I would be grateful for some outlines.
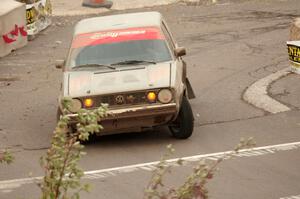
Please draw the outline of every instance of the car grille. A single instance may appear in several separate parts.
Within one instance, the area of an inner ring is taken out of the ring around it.
[[[158,90],[148,90],[146,91],[133,92],[125,93],[120,93],[109,95],[96,96],[92,97],[94,101],[94,106],[92,107],[99,107],[102,103],[107,104],[111,107],[121,106],[134,105],[145,104],[149,104],[149,103],[146,96],[148,92],[152,91],[156,93],[158,93]],[[82,102],[84,99],[83,97]]]

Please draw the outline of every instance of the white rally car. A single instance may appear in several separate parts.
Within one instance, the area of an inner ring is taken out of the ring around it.
[[[188,99],[195,96],[186,75],[186,63],[180,58],[186,54],[185,48],[178,46],[161,14],[157,12],[141,12],[84,19],[76,25],[69,53],[65,61],[57,63],[56,67],[63,69],[62,91],[60,98],[67,97],[72,97],[72,109],[68,115],[76,118],[76,112],[82,108],[89,109],[94,109],[105,103],[109,105],[108,117],[102,119],[101,124],[105,129],[100,134],[108,134],[126,132],[135,132],[154,127],[164,125],[168,126],[172,134],[176,138],[184,139],[190,137],[193,131],[194,119],[191,107]],[[61,106],[58,111],[61,112]]]

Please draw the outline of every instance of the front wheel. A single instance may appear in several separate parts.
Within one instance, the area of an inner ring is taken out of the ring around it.
[[[172,136],[178,139],[186,139],[190,137],[192,135],[194,126],[194,119],[192,110],[189,102],[185,96],[183,96],[182,102],[179,113],[176,119],[173,123],[169,125],[169,128],[172,134]]]

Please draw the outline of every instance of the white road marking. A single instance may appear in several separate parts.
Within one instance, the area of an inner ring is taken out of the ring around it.
[[[151,162],[131,165],[119,167],[109,168],[105,169],[88,171],[84,172],[84,179],[94,179],[105,178],[109,177],[116,176],[123,173],[129,173],[139,171],[150,171],[154,170],[159,161],[154,161],[156,162]],[[234,155],[236,157],[244,157],[259,156],[276,153],[276,152],[293,150],[300,149],[300,142],[292,142],[294,143],[289,143],[259,147],[248,149],[241,150],[239,153]],[[184,160],[185,164],[196,162],[203,160],[216,160],[222,157],[226,154],[230,154],[234,151],[224,151],[226,152],[221,152],[206,154],[197,155],[179,158],[171,159],[167,160],[167,164],[173,166],[177,165],[177,160]],[[30,178],[16,179],[10,180],[0,181],[0,191],[5,192],[12,190],[10,189],[15,189],[24,185],[29,184],[40,181],[43,177],[32,177]],[[295,199],[293,198],[283,198],[286,199]]]
[[[300,199],[300,195],[296,195],[298,196],[293,196],[283,197],[279,199]]]
[[[277,113],[288,111],[291,109],[285,105],[282,104],[269,96],[267,91],[270,84],[275,81],[291,73],[290,71],[290,67],[284,69],[271,74],[259,80],[254,83],[247,89],[243,95],[243,99],[249,103],[257,107],[266,111],[274,114]]]

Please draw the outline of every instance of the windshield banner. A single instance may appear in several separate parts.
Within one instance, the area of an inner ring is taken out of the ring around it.
[[[75,37],[72,44],[72,48],[79,48],[87,46],[93,46],[103,44],[114,43],[130,41],[139,40],[163,40],[164,36],[161,32],[159,28],[153,27],[143,27],[141,28],[133,28],[118,30],[105,31],[101,32],[88,33],[80,34],[76,36]]]
[[[27,3],[33,1],[27,1],[26,8],[26,13],[27,27],[28,35],[34,35],[38,33],[48,27],[51,23],[50,17],[52,12],[52,8],[50,0],[36,0],[32,2],[34,3]]]
[[[289,58],[291,66],[293,72],[300,74],[300,41],[288,41],[287,43]]]

